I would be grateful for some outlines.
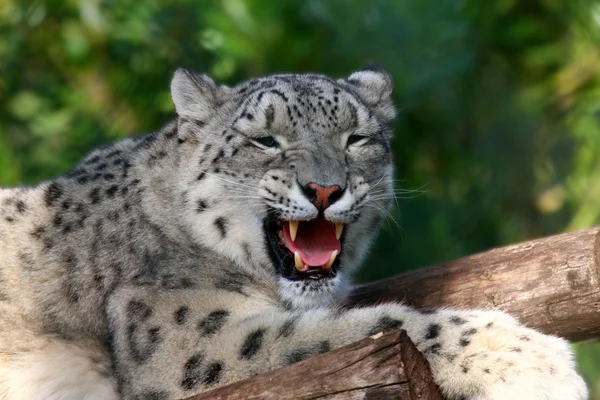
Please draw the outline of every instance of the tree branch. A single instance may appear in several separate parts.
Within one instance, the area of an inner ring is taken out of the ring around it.
[[[434,308],[444,306],[467,308],[499,308],[518,318],[522,323],[546,333],[553,334],[573,340],[580,340],[600,336],[600,228],[596,228],[552,236],[492,250],[439,265],[406,273],[389,279],[356,287],[343,304],[350,307],[396,301],[422,308]]]
[[[301,362],[192,397],[186,400],[224,399],[231,400],[259,399],[264,400],[306,400],[311,399],[334,400],[372,399],[389,400],[393,399],[414,400],[443,400],[432,378],[427,362],[408,337],[405,331],[395,331],[378,334],[330,352],[311,357]]]

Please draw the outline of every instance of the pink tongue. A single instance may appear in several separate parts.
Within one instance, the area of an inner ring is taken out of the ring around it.
[[[340,241],[336,238],[334,224],[323,219],[312,220],[314,221],[304,222],[300,221],[295,242],[291,240],[289,229],[289,223],[285,224],[283,229],[286,246],[293,253],[298,252],[305,265],[312,266],[322,266],[328,262],[333,251],[337,250],[339,255],[341,248]]]

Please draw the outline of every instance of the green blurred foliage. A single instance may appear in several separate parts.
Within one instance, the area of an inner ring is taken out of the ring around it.
[[[167,87],[172,73],[177,65],[208,73],[229,85],[255,75],[285,71],[317,71],[340,77],[374,62],[384,65],[394,76],[399,117],[395,125],[395,152],[398,186],[406,189],[358,279],[366,281],[534,237],[600,224],[600,3],[594,0],[411,0],[234,0],[212,1],[186,0],[58,0],[36,1],[1,0],[0,5],[0,186],[32,184],[69,170],[89,149],[134,133],[154,130],[174,116]],[[600,346],[585,343],[577,345],[579,366],[595,392],[593,399],[600,400]]]

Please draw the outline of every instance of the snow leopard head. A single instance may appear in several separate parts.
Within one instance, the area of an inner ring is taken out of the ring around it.
[[[349,275],[361,261],[380,225],[392,196],[392,160],[390,146],[391,133],[388,125],[395,115],[392,99],[392,82],[388,73],[381,68],[369,68],[352,74],[346,79],[334,80],[323,75],[307,74],[279,74],[253,79],[232,88],[217,85],[211,78],[182,69],[176,72],[171,85],[172,96],[178,116],[178,134],[180,145],[188,149],[182,169],[185,184],[183,188],[190,199],[186,219],[198,240],[234,260],[241,266],[276,276],[281,297],[297,307],[325,304],[341,291]]]

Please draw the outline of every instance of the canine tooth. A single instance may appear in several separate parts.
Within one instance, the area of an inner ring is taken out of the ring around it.
[[[329,261],[325,264],[325,268],[330,268],[333,264],[334,263],[337,256],[338,252],[339,251],[335,250],[331,253]]]
[[[294,258],[295,264],[296,269],[300,271],[304,271],[306,268],[303,261],[299,254],[300,253],[296,251],[294,254]]]
[[[289,228],[291,240],[294,241],[296,237],[299,225],[299,221],[295,220],[291,220],[290,222],[289,220]]]
[[[335,223],[335,228],[336,238],[339,240],[342,234],[344,227],[344,225],[339,223]]]

